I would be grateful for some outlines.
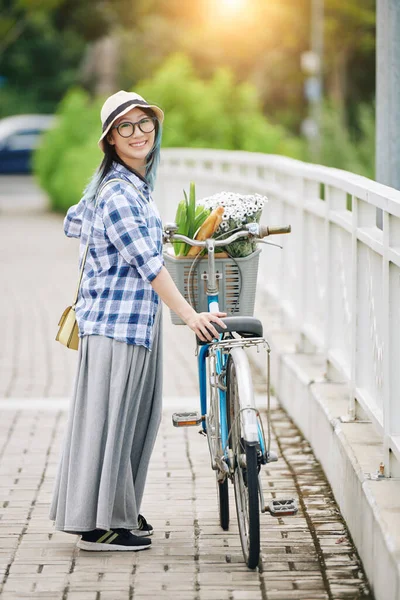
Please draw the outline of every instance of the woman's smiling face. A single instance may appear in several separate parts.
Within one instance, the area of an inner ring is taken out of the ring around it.
[[[109,143],[114,146],[118,155],[128,166],[132,167],[140,172],[144,175],[145,164],[147,155],[149,154],[153,147],[155,139],[155,129],[149,133],[145,133],[135,124],[134,133],[128,137],[122,137],[118,132],[116,127],[124,123],[136,123],[142,119],[146,119],[150,117],[141,109],[136,107],[116,120],[108,136]],[[123,129],[119,129],[121,130],[123,134]]]

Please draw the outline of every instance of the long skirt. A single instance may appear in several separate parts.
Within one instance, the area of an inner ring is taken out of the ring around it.
[[[143,346],[129,345],[104,336],[91,335],[81,338],[79,347],[78,366],[71,406],[53,493],[49,518],[54,521],[55,529],[72,533],[101,529],[107,530],[117,528],[133,529],[137,526],[149,463],[161,420],[162,404],[162,309],[160,305],[153,329],[153,342],[151,352]]]

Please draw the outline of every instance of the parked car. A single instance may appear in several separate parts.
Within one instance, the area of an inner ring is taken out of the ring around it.
[[[56,118],[52,115],[31,114],[33,115],[20,115],[8,117],[0,119],[0,173],[3,174],[7,173],[20,174],[30,173],[32,169],[31,164],[32,156],[34,149],[38,146],[42,133],[53,126]]]

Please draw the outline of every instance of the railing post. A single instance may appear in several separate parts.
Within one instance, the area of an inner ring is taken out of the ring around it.
[[[391,385],[390,384],[390,343],[389,339],[390,305],[389,280],[389,263],[388,258],[389,236],[389,217],[386,211],[382,213],[383,239],[384,247],[382,260],[383,274],[383,304],[385,312],[384,322],[383,355],[383,415],[384,437],[384,455],[385,475],[390,477],[392,470],[390,446],[390,435],[391,431],[390,422],[391,411],[390,392]]]
[[[339,188],[325,185],[325,200],[326,204],[325,221],[325,225],[326,267],[325,271],[326,285],[325,337],[326,374],[330,381],[343,381],[343,378],[336,368],[330,363],[328,355],[332,345],[332,329],[334,325],[332,317],[334,310],[332,301],[333,295],[333,259],[334,255],[333,242],[333,225],[331,221],[331,214],[335,212],[341,212],[345,213],[346,209],[347,196],[346,192]]]
[[[357,317],[358,295],[357,267],[358,259],[358,241],[357,237],[359,208],[359,201],[357,197],[353,197],[352,202],[352,270],[351,268],[353,286],[352,287],[351,314],[352,314],[351,333],[352,346],[351,351],[351,375],[349,395],[348,416],[348,420],[355,420],[356,416],[356,390],[357,368]]]
[[[302,177],[299,183],[298,198],[299,200],[297,210],[297,219],[298,231],[296,232],[297,238],[300,241],[297,248],[298,254],[296,258],[298,267],[298,271],[300,274],[300,283],[301,281],[300,289],[299,312],[297,316],[297,321],[296,325],[298,330],[300,329],[299,325],[305,322],[305,302],[306,302],[304,281],[305,281],[305,231],[305,213],[304,209],[305,199],[305,179]],[[302,335],[300,334],[297,344],[300,350],[301,350],[304,345]]]
[[[326,292],[325,305],[325,319],[324,345],[325,371],[328,376],[329,367],[328,354],[330,346],[331,330],[331,309],[332,303],[330,289],[332,276],[331,269],[331,232],[329,215],[331,206],[334,201],[334,191],[331,187],[325,186],[325,221],[324,225],[325,231],[325,257],[326,261],[325,268],[325,288]]]
[[[400,440],[400,378],[399,374],[400,354],[400,268],[390,262],[390,249],[400,245],[400,218],[390,215],[387,211],[383,211],[383,220],[384,249],[383,258],[383,287],[385,318],[384,323],[383,369],[384,379],[383,383],[384,397],[384,409],[383,413],[384,425],[384,455],[385,475],[389,477],[400,477],[400,467],[399,456],[396,457],[393,451],[394,439]],[[397,444],[397,453],[399,453],[398,442]]]
[[[304,331],[306,329],[313,326],[313,322],[309,322],[310,311],[307,311],[307,300],[310,296],[310,290],[307,286],[308,281],[311,283],[308,276],[310,269],[310,265],[316,257],[313,251],[317,243],[316,232],[309,232],[315,224],[315,216],[312,208],[315,204],[319,205],[321,200],[320,195],[320,183],[318,179],[316,180],[305,177],[303,181],[302,223],[301,242],[301,256],[302,260],[301,269],[301,291],[302,297],[301,301],[302,311],[299,329],[304,329],[300,331],[299,342],[299,352],[314,352],[316,349],[315,344]],[[318,299],[315,295],[314,305],[311,311],[313,314],[318,307]]]

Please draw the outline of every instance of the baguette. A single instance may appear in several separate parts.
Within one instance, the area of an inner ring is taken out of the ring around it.
[[[209,238],[213,235],[220,225],[222,221],[222,217],[224,212],[224,207],[220,206],[211,212],[200,228],[195,238],[196,240],[203,241]],[[189,257],[194,257],[200,252],[202,248],[198,246],[192,246],[187,255]]]

